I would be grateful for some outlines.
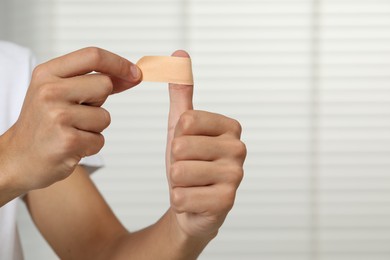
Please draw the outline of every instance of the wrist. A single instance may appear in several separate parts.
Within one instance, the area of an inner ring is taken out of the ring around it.
[[[171,243],[177,252],[184,252],[183,258],[179,259],[196,259],[199,254],[200,254],[210,241],[216,237],[218,233],[218,231],[200,236],[194,236],[185,232],[179,225],[177,220],[176,213],[170,208],[167,213],[168,217],[169,224],[168,226],[170,230],[169,231]],[[191,258],[195,256],[195,258]]]
[[[9,140],[9,136],[7,132],[0,136],[0,207],[15,198],[27,192],[27,190],[23,189],[17,180],[18,173],[17,172],[12,165],[12,160],[14,160],[8,151],[10,150]]]

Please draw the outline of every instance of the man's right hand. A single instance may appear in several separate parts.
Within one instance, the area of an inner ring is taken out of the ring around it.
[[[110,94],[120,92],[137,85],[141,79],[141,73],[138,68],[129,61],[110,52],[94,47],[89,47],[57,58],[40,65],[33,72],[31,83],[27,92],[20,116],[16,123],[0,138],[0,176],[3,180],[2,188],[13,189],[13,193],[23,193],[33,189],[42,188],[50,185],[69,176],[83,157],[95,154],[103,147],[104,139],[101,133],[110,123],[110,114],[101,106]],[[0,193],[0,206],[5,203],[4,196]]]

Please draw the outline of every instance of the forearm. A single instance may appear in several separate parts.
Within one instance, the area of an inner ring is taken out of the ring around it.
[[[29,192],[25,198],[28,209],[37,227],[60,258],[65,260],[76,259],[112,260],[131,259],[140,260],[151,259],[168,260],[184,259],[188,260],[195,259],[215,235],[209,233],[202,238],[194,239],[183,234],[176,221],[176,216],[170,210],[154,224],[137,232],[128,232],[115,216],[104,200],[91,180],[85,168],[79,165],[70,177],[47,188]]]
[[[209,242],[216,236],[216,233],[207,237],[197,238],[188,236],[181,231],[177,225],[174,214],[170,209],[160,220],[153,225],[140,231],[132,233],[122,237],[118,242],[109,249],[108,255],[110,255],[110,259],[131,259],[144,260],[148,259],[187,260],[196,259]]]

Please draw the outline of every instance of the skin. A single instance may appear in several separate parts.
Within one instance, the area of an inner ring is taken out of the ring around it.
[[[110,124],[110,115],[106,110],[100,107],[110,94],[133,87],[140,82],[140,75],[133,76],[132,63],[123,58],[104,50],[96,48],[86,48],[55,59],[38,66],[33,73],[31,82],[18,120],[0,139],[0,159],[1,171],[0,186],[1,190],[0,199],[0,206],[14,198],[31,190],[46,187],[69,176],[73,171],[82,157],[97,153],[104,144],[104,138],[101,132]],[[99,72],[95,74],[85,74],[93,71]]]
[[[157,222],[142,230],[135,232],[129,232],[121,224],[97,190],[84,167],[72,164],[82,157],[98,151],[100,146],[91,150],[86,144],[84,149],[70,145],[72,153],[70,166],[65,167],[65,171],[55,163],[49,164],[48,173],[41,169],[32,178],[44,178],[45,173],[50,175],[50,181],[44,180],[38,186],[51,183],[54,175],[58,174],[54,181],[67,178],[44,189],[30,190],[25,197],[26,204],[37,227],[61,259],[196,259],[204,248],[216,235],[233,205],[237,189],[243,176],[243,165],[246,154],[245,145],[240,141],[241,127],[237,121],[221,115],[203,111],[194,111],[192,103],[193,86],[170,84],[169,88],[170,102],[170,110],[168,120],[168,131],[166,161],[167,176],[170,194],[171,206]],[[139,81],[128,76],[128,73],[111,75],[106,71],[100,71],[111,79],[114,91],[121,91],[134,85]],[[99,98],[79,100],[72,105],[88,102],[89,107],[99,108],[108,95],[108,91]],[[96,132],[92,137],[100,141],[99,131],[109,125],[105,122],[94,125]],[[104,112],[97,112],[93,117],[105,120]],[[173,56],[188,56],[184,51],[176,51]],[[75,122],[73,118],[77,113],[68,118],[69,122]],[[99,84],[99,80],[92,83],[89,87]],[[67,153],[62,153],[63,158],[67,158]],[[60,132],[56,138],[63,138]],[[92,69],[79,71],[86,73]],[[66,74],[72,78],[76,74]],[[74,174],[68,173],[69,168]],[[106,64],[100,60],[99,64]],[[48,65],[46,69],[53,68]],[[73,145],[79,146],[78,142]],[[40,181],[29,181],[35,183]]]

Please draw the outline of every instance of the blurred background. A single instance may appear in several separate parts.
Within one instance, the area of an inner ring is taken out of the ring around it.
[[[32,49],[40,62],[86,46],[97,46],[117,53],[133,61],[145,55],[170,55],[175,49],[187,49],[192,56],[196,83],[195,108],[217,112],[238,119],[243,125],[243,140],[247,143],[248,155],[245,167],[246,174],[238,193],[236,204],[218,236],[203,253],[200,259],[307,260],[390,260],[390,0],[106,0],[0,0],[0,38],[18,43]],[[169,203],[164,169],[164,156],[168,102],[167,87],[159,83],[142,83],[142,85],[122,94],[110,97],[105,106],[112,114],[112,126],[105,131],[106,145],[102,152],[107,166],[92,175],[95,182],[123,223],[131,230],[137,230],[156,221],[168,207]],[[19,221],[26,259],[57,259],[40,236],[21,205]]]

